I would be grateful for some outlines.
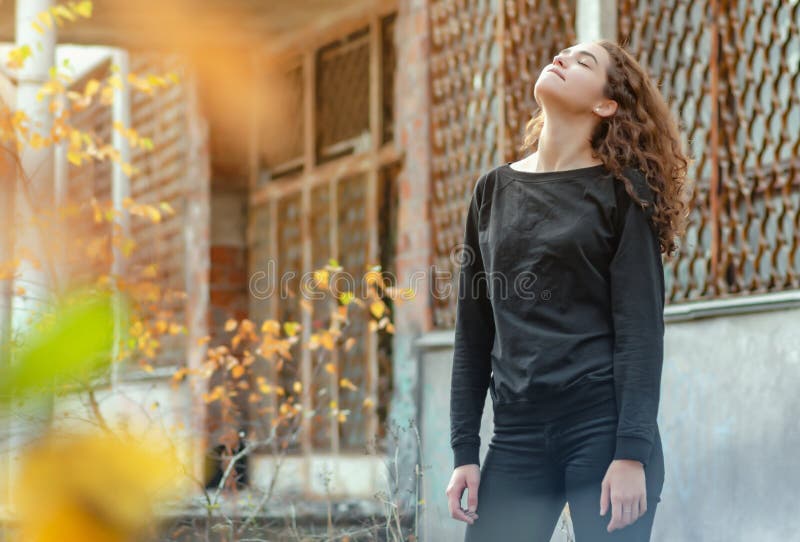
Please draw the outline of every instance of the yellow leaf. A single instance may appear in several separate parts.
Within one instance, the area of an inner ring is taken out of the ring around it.
[[[119,75],[115,74],[116,75],[109,76],[107,79],[107,83],[112,87],[118,90],[122,90],[123,86],[122,84],[122,80],[120,79]]]
[[[157,274],[158,263],[153,263],[143,268],[141,275],[144,278],[156,278]]]
[[[370,305],[370,309],[372,313],[376,318],[380,318],[383,316],[385,309],[385,305],[383,301],[377,300]]]
[[[321,336],[321,343],[323,347],[330,351],[334,349],[334,338],[332,334],[328,332],[324,332]]]
[[[70,6],[76,13],[86,18],[91,17],[92,13],[92,0],[84,0]]]
[[[328,284],[329,274],[327,270],[319,270],[314,273],[314,277],[317,284],[318,284],[322,287],[326,287]]]
[[[45,24],[48,28],[52,28],[52,15],[47,11],[43,11],[38,14],[37,18]]]
[[[80,166],[82,161],[81,158],[81,154],[77,152],[69,151],[67,153],[67,158],[69,162],[77,166]]]
[[[236,320],[234,319],[228,319],[225,324],[224,328],[226,332],[230,332],[235,330],[238,324]]]
[[[276,337],[280,332],[280,323],[276,320],[270,319],[264,321],[261,327],[261,333],[268,333]]]
[[[302,390],[302,383],[299,381],[295,381],[293,385],[293,389],[295,393],[300,393]]]
[[[376,284],[380,283],[380,280],[381,276],[379,272],[373,271],[369,271],[371,272],[366,273],[364,277],[368,285],[369,284]]]
[[[101,103],[104,105],[110,105],[113,103],[114,93],[114,88],[107,86],[103,87],[101,95]]]
[[[330,363],[326,363],[324,367],[327,373],[334,374],[336,371],[335,365],[334,364],[329,362]]]
[[[84,91],[84,97],[89,98],[95,95],[99,91],[100,87],[100,83],[96,79],[92,79],[87,82]]]
[[[284,332],[289,336],[295,336],[297,332],[301,327],[301,326],[298,322],[290,321],[284,323]]]
[[[354,391],[358,389],[350,380],[346,378],[342,378],[340,381],[340,386],[343,387],[347,388]]]
[[[244,371],[244,367],[240,365],[236,365],[231,371],[232,376],[237,379],[244,375],[245,369]]]
[[[58,17],[62,17],[71,21],[77,20],[76,19],[75,15],[64,6],[62,5],[56,5],[51,8],[51,11]]]
[[[160,223],[161,219],[161,213],[155,208],[153,206],[147,205],[144,209],[150,219],[153,223]]]

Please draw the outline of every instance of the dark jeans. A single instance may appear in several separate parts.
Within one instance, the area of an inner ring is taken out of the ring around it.
[[[495,408],[494,433],[481,468],[481,478],[478,493],[477,521],[466,527],[465,542],[549,542],[567,501],[576,542],[649,542],[654,518],[664,481],[664,461],[660,435],[657,428],[653,452],[645,467],[647,502],[647,512],[629,525],[610,533],[606,530],[613,514],[610,500],[605,516],[600,516],[601,482],[613,458],[616,442],[617,414],[614,398],[566,415],[545,416],[521,411],[519,406]]]

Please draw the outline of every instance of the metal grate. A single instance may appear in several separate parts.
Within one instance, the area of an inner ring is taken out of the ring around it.
[[[109,222],[95,223],[90,200],[94,197],[103,208],[111,201],[112,169],[110,160],[97,161],[93,160],[77,166],[67,161],[67,183],[64,204],[79,211],[63,230],[70,232],[70,238],[64,241],[72,246],[63,255],[69,259],[67,263],[70,269],[70,280],[80,282],[95,279],[102,274],[110,274],[112,261],[111,230]],[[99,100],[95,100],[85,109],[72,113],[71,123],[80,130],[91,134],[104,143],[110,144],[112,139],[112,117],[110,107],[101,104]],[[100,80],[110,75],[107,63],[104,69],[93,73],[73,83],[71,90],[83,93],[83,87],[90,77]],[[75,240],[82,240],[82,246],[74,245]]]
[[[339,260],[346,277],[356,279],[340,285],[338,290],[353,289],[356,297],[363,297],[362,287],[359,279],[363,276],[367,262],[367,250],[368,232],[366,214],[367,206],[375,204],[366,200],[367,183],[364,174],[341,180],[337,185],[337,208]],[[339,394],[339,409],[349,411],[346,422],[340,425],[341,450],[361,450],[364,442],[365,418],[361,403],[361,397],[364,393],[367,356],[367,327],[368,315],[357,307],[351,307],[348,313],[349,324],[344,331],[346,335],[357,339],[349,351],[341,352],[339,360],[339,377],[348,379],[360,388],[356,391],[341,387]]]
[[[189,141],[186,135],[187,111],[187,72],[184,59],[178,54],[166,54],[161,51],[135,51],[130,53],[130,70],[138,75],[176,73],[180,81],[151,95],[140,92],[131,92],[131,125],[141,135],[151,138],[155,148],[151,151],[133,147],[130,161],[142,172],[131,180],[131,196],[135,201],[158,206],[160,202],[167,202],[176,212],[172,215],[164,214],[159,223],[134,218],[131,222],[131,233],[137,244],[131,263],[133,268],[142,268],[157,262],[157,275],[153,279],[162,289],[157,305],[159,311],[166,311],[173,322],[186,322],[184,298],[169,293],[186,291],[185,270],[186,247],[183,233],[185,224],[184,203],[190,181],[187,177]],[[160,337],[161,351],[155,362],[160,365],[182,365],[185,361],[185,337],[181,335],[166,335]]]
[[[298,296],[302,269],[301,202],[301,194],[297,193],[280,200],[278,207],[278,270],[279,290],[277,294],[279,300],[278,319],[281,323],[291,321],[302,322],[302,314]],[[286,395],[277,399],[281,404],[292,394],[299,403],[299,395],[293,392],[293,382],[301,380],[300,363],[300,348],[298,343],[291,348],[292,359],[277,367],[278,371],[276,380],[271,380],[284,388]],[[292,432],[294,428],[282,423],[276,430],[282,442],[287,442],[286,436]],[[300,450],[300,442],[293,440],[287,448],[289,452]]]
[[[678,259],[664,264],[669,302],[698,300],[798,288],[800,259],[798,251],[798,147],[800,143],[800,39],[798,3],[761,0],[747,3],[724,1],[667,2],[620,2],[620,38],[649,70],[681,121],[697,161],[689,174],[697,180],[690,225]],[[718,123],[714,125],[714,112],[718,112]]]
[[[292,122],[314,127],[314,134],[303,133],[303,149],[314,149],[302,157],[298,166],[278,181],[259,188],[253,202],[250,239],[251,255],[276,260],[278,278],[290,272],[305,273],[324,267],[332,257],[355,279],[362,280],[366,264],[381,263],[385,270],[394,265],[393,254],[396,245],[397,181],[401,157],[393,150],[396,64],[395,37],[396,13],[371,18],[369,24],[302,57],[306,74],[313,70],[314,89],[301,89],[313,96],[313,107],[303,108]],[[357,338],[350,348],[310,351],[310,373],[300,374],[300,348],[293,351],[294,376],[306,379],[301,382],[318,414],[311,417],[311,434],[288,451],[296,453],[335,452],[364,452],[365,445],[372,444],[385,451],[385,429],[392,389],[391,335],[382,331],[373,332],[367,327],[372,317],[356,304],[349,308],[350,325],[342,330],[344,336]],[[331,313],[340,303],[311,300],[310,333],[329,327]],[[301,314],[296,299],[282,296],[274,316],[282,321],[289,317],[300,321]],[[258,323],[274,312],[269,301],[251,302],[251,310]],[[365,295],[360,283],[335,282],[338,291],[355,288],[359,299]],[[310,269],[303,269],[303,246],[308,249]],[[260,177],[265,180],[275,176],[268,170],[262,170]],[[348,411],[344,421],[338,422],[336,412]],[[348,378],[356,389],[340,382],[340,378]],[[371,84],[379,85],[379,92],[371,93]],[[277,128],[264,126],[261,132]],[[373,111],[379,118],[369,118]]]
[[[504,112],[505,123],[503,127],[507,143],[503,150],[503,161],[520,159],[516,150],[522,143],[526,124],[537,107],[533,94],[533,88],[542,68],[548,65],[560,50],[576,42],[574,15],[575,11],[574,2],[556,1],[539,1],[524,3],[505,3],[504,22],[503,56],[504,64],[502,85],[505,93]]]
[[[451,284],[437,284],[433,301],[434,327],[451,328],[454,324],[456,295],[444,295],[456,291],[457,261],[450,253],[463,241],[465,214],[474,183],[481,172],[512,156],[522,139],[526,116],[534,107],[532,88],[539,71],[559,49],[574,41],[574,1],[493,2],[489,0],[476,0],[465,5],[451,0],[441,0],[430,3],[431,26],[432,220],[434,247],[434,264],[438,274],[450,272]]]
[[[311,437],[313,449],[330,450],[332,446],[331,434],[332,422],[325,414],[329,411],[328,404],[333,397],[331,391],[337,384],[336,376],[325,370],[325,364],[329,362],[330,355],[326,352],[313,355],[313,375],[310,390],[312,406],[317,411],[311,422],[312,433]],[[322,269],[335,254],[331,241],[331,234],[335,217],[331,216],[331,192],[329,183],[325,183],[313,188],[311,194],[310,233],[311,237],[312,269]],[[319,300],[313,300],[312,333],[329,328],[331,322],[330,313],[335,310],[336,302],[327,298]]]
[[[370,54],[369,39],[369,26],[361,30],[353,33],[324,47],[317,51],[317,71],[315,92],[318,121],[316,125],[317,162],[324,162],[333,158],[365,149],[365,143],[358,141],[369,136],[369,58]]]
[[[297,172],[302,167],[304,130],[303,117],[303,100],[304,88],[302,64],[298,64],[284,71],[271,70],[264,75],[265,80],[263,84],[265,95],[258,106],[261,110],[259,129],[259,142],[260,166],[270,173],[270,179]]]
[[[394,110],[395,104],[394,85],[397,62],[395,40],[395,36],[397,12],[393,12],[381,20],[381,35],[382,47],[381,52],[383,59],[381,63],[382,89],[383,96],[382,103],[382,143],[391,142],[394,138]]]

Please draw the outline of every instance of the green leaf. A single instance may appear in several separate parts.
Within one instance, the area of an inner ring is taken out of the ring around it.
[[[59,301],[53,311],[43,316],[37,324],[27,331],[20,347],[13,351],[13,360],[10,367],[0,367],[0,400],[8,400],[11,393],[25,395],[42,391],[49,393],[67,379],[89,379],[94,371],[105,368],[111,363],[111,355],[114,338],[114,322],[113,299],[110,293],[101,293],[85,291],[75,291]],[[131,307],[125,297],[120,297],[120,308],[124,318]]]

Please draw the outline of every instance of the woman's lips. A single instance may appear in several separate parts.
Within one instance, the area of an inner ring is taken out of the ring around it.
[[[552,67],[547,70],[554,73],[563,80],[565,80],[565,76],[557,69],[553,67]]]

